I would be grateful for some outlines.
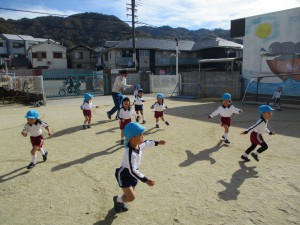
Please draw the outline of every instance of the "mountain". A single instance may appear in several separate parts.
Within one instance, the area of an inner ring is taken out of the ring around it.
[[[77,14],[66,17],[51,16],[39,17],[32,19],[23,18],[18,20],[7,19],[0,18],[0,33],[30,35],[37,38],[49,38],[64,44],[64,46],[71,47],[81,44],[87,45],[91,47],[96,47],[103,46],[105,41],[120,41],[132,38],[131,37],[131,27],[125,22],[114,16],[95,13],[84,13],[80,14]],[[171,38],[175,38],[198,41],[210,37],[220,37],[230,40],[229,30],[218,29],[210,30],[206,29],[190,30],[183,28],[173,28],[168,26],[156,27],[142,26],[136,28],[136,37]]]

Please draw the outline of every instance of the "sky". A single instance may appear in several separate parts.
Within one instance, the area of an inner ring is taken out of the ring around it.
[[[138,23],[137,26],[141,26],[147,24],[154,27],[165,26],[170,26],[174,28],[181,27],[193,30],[197,30],[202,28],[209,29],[221,28],[224,29],[230,29],[230,22],[231,20],[293,8],[300,7],[300,0],[253,0],[249,1],[245,0],[135,0],[137,8],[136,14]],[[87,12],[94,12],[109,15],[113,15],[124,21],[130,21],[132,17],[125,15],[132,13],[125,8],[130,8],[131,0],[1,0],[0,8],[16,9],[37,12],[42,12],[63,15],[69,15]],[[0,17],[7,19],[33,18],[41,16],[46,16],[38,13],[19,12],[8,10],[0,9]]]

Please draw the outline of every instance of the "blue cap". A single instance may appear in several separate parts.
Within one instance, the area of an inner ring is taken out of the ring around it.
[[[135,89],[139,89],[140,87],[140,85],[139,84],[135,84],[134,88],[135,86]]]
[[[263,114],[263,113],[272,111],[275,110],[268,105],[262,105],[258,107],[258,110],[259,114]]]
[[[231,94],[227,93],[224,93],[222,97],[222,100],[231,100]]]
[[[143,89],[138,89],[138,93],[142,93],[141,92],[143,93],[144,92]]]
[[[38,119],[39,115],[39,112],[35,110],[30,110],[26,113],[25,118],[35,119]]]
[[[164,98],[164,95],[162,93],[158,93],[157,96],[157,98]]]
[[[93,98],[93,95],[89,93],[85,93],[84,96],[84,102],[88,101],[89,99]]]
[[[144,132],[144,131],[146,128],[142,126],[138,123],[134,122],[131,122],[127,124],[124,129],[123,132],[126,139],[125,146],[126,148],[128,145],[128,143],[130,139],[139,135]]]

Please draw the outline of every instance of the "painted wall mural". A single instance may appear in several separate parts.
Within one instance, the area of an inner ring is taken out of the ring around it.
[[[244,41],[243,64],[243,76],[245,80],[245,88],[252,77],[264,77],[260,81],[259,85],[260,89],[259,93],[264,94],[273,94],[278,86],[284,86],[284,95],[300,96],[300,8],[286,10],[262,15],[246,18],[246,27]],[[254,78],[252,83],[247,91],[256,92],[256,81]]]

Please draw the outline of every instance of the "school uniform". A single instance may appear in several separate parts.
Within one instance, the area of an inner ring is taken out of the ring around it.
[[[84,102],[81,106],[82,111],[83,109],[83,114],[84,116],[88,116],[90,119],[92,116],[92,110],[90,109],[95,108],[97,107],[91,103],[93,102]]]
[[[164,113],[163,115],[163,110],[168,107],[166,105],[165,103],[160,104],[158,101],[156,102],[151,106],[155,109],[153,110],[155,110],[154,117],[157,118],[163,117]]]
[[[275,104],[279,103],[280,101],[280,99],[282,92],[276,91],[273,96],[272,99]]]
[[[234,114],[240,114],[240,109],[239,109],[235,107],[231,104],[230,105],[226,107],[227,106],[222,105],[217,108],[209,117],[213,118],[214,117],[218,115],[222,116],[220,120],[221,126],[227,125],[229,128],[231,124],[231,116]]]
[[[138,181],[139,180],[145,183],[148,180],[146,176],[139,171],[139,168],[141,164],[142,154],[145,149],[159,145],[157,141],[149,140],[145,140],[140,146],[139,144],[139,149],[134,149],[129,145],[125,148],[125,152],[122,159],[122,165],[121,167],[116,169],[115,176],[120,187],[123,188],[134,187],[137,185]]]
[[[120,129],[123,130],[127,124],[131,122],[131,118],[133,115],[136,119],[138,116],[131,107],[128,109],[124,109],[126,108],[122,107],[119,112],[118,116],[117,117],[120,121]]]
[[[143,111],[143,103],[144,101],[142,96],[141,98],[138,94],[137,96],[136,94],[134,102],[135,107],[135,111]]]
[[[250,135],[250,140],[252,144],[261,145],[265,142],[262,136],[265,133],[273,134],[272,133],[267,127],[267,125],[268,121],[266,120],[261,116],[258,121],[254,125],[247,129],[244,133],[246,134],[251,131],[252,131]]]
[[[32,124],[27,123],[24,127],[23,132],[27,133],[26,134],[30,133],[30,138],[32,146],[37,146],[41,148],[43,145],[44,141],[44,137],[42,133],[42,127],[48,127],[48,125],[47,123],[42,121],[39,119],[37,119],[34,124],[30,125]]]

